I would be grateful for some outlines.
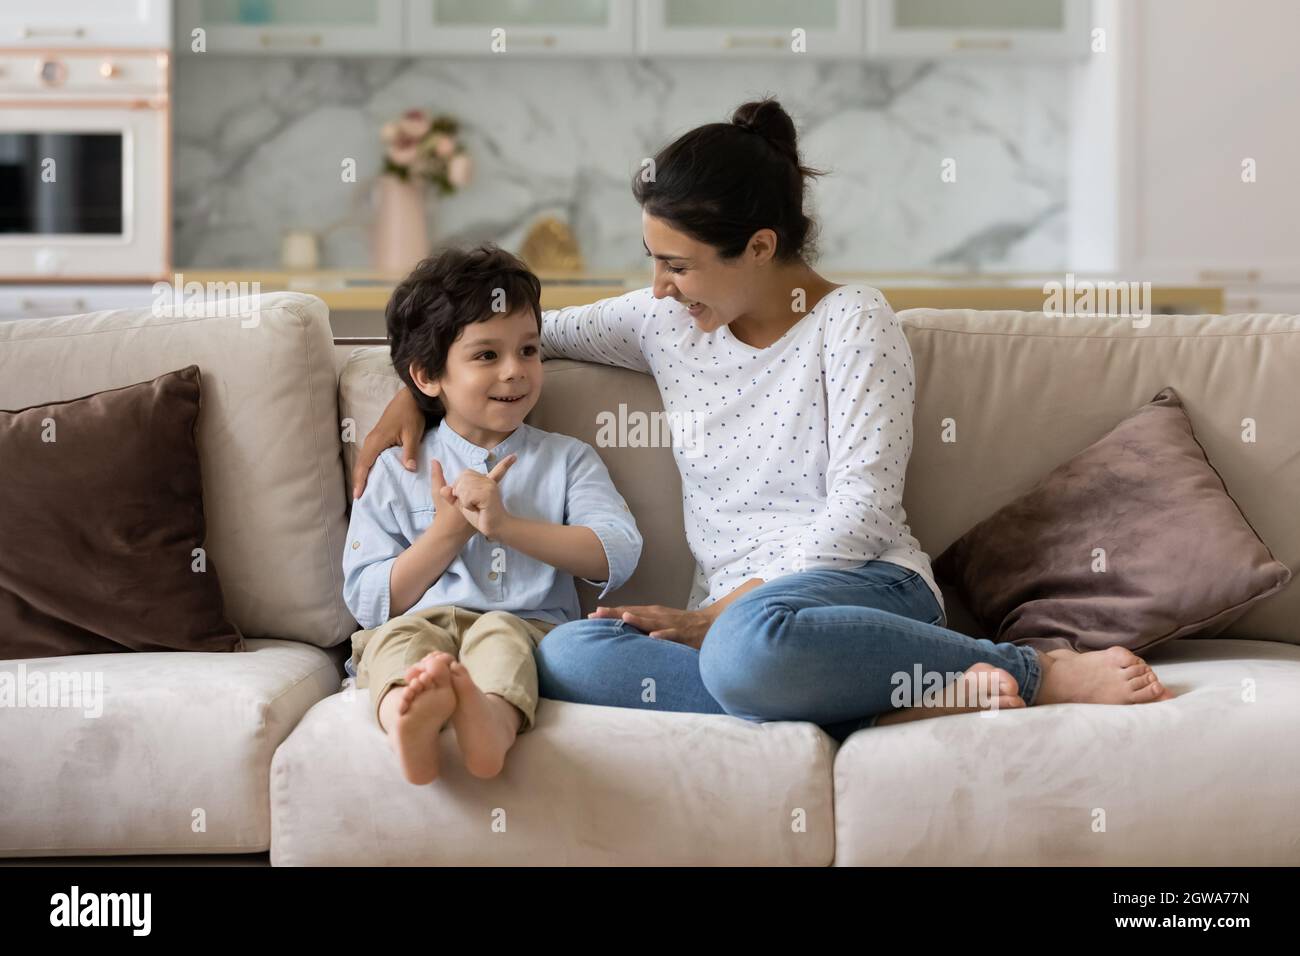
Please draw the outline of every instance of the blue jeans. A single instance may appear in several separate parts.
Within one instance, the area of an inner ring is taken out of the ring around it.
[[[731,715],[755,721],[789,720],[815,722],[838,739],[875,723],[876,716],[894,710],[895,675],[921,672],[955,673],[981,661],[1003,668],[1017,680],[1022,698],[1032,705],[1041,680],[1041,664],[1033,648],[975,638],[941,627],[945,616],[919,573],[892,562],[873,560],[855,568],[805,571],[769,581],[736,599],[714,621],[700,650],[648,636],[644,631],[616,619],[582,619],[555,627],[539,644],[537,655],[540,697],[607,706]]]

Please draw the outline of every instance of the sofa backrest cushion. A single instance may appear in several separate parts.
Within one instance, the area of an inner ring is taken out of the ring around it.
[[[1300,414],[1300,317],[1283,315],[1180,316],[1152,315],[1145,327],[1128,318],[1056,317],[1042,313],[915,309],[899,314],[913,352],[917,376],[913,445],[903,502],[911,529],[932,559],[982,519],[1024,494],[1049,472],[1100,438],[1167,384],[1174,387],[1183,402],[1197,437],[1241,511],[1278,560],[1294,572],[1300,569]],[[1256,605],[1222,635],[1300,643],[1300,587],[1290,586]]]
[[[347,526],[331,335],[326,306],[313,296],[277,292],[240,304],[218,299],[193,316],[165,301],[152,308],[0,323],[0,407],[17,408],[59,401],[152,379],[165,372],[193,364],[201,370],[203,394],[197,437],[201,464],[208,553],[219,569],[227,617],[248,637],[275,637],[331,646],[348,638],[356,626],[342,600],[341,556]]]
[[[1144,329],[1128,319],[1048,316],[1042,313],[916,309],[899,313],[913,352],[917,377],[914,441],[904,501],[909,527],[932,558],[981,520],[1024,493],[1049,472],[1105,434],[1165,385],[1173,386],[1183,400],[1197,436],[1240,509],[1280,562],[1300,571],[1300,453],[1300,416],[1293,412],[1300,394],[1300,317],[1280,315],[1152,316]],[[684,542],[679,481],[669,448],[597,448],[646,537],[641,566],[619,597],[627,603],[685,604],[695,564]],[[629,411],[653,412],[663,407],[652,378],[632,371],[564,361],[546,362],[547,384],[529,423],[595,443],[595,412],[626,402]],[[401,385],[382,347],[353,351],[340,380],[341,414],[354,418],[358,443]],[[1255,606],[1223,635],[1300,642],[1300,587],[1290,586]],[[956,600],[949,601],[949,625],[969,634],[980,631]],[[579,585],[584,612],[591,608],[590,591]]]

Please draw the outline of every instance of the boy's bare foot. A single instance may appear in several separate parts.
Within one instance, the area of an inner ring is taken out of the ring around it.
[[[1040,653],[1042,669],[1041,684],[1034,704],[1071,703],[1135,704],[1173,699],[1174,695],[1158,680],[1154,672],[1142,659],[1129,650],[1116,646],[1097,651],[1079,653],[1071,651]]]
[[[407,685],[393,687],[381,701],[380,720],[398,757],[404,777],[413,784],[425,785],[437,778],[439,771],[439,735],[455,709],[457,702],[447,662],[454,659],[448,654],[429,654],[406,672]]]
[[[934,717],[987,710],[1023,708],[1027,705],[1018,694],[1018,684],[1010,673],[989,663],[981,662],[972,665],[963,672],[962,677],[947,684],[943,691],[940,705],[903,708],[883,714],[877,720],[875,726],[901,723]],[[981,679],[980,674],[990,675]],[[965,702],[958,707],[958,701]],[[984,686],[979,687],[982,679]]]
[[[514,742],[522,719],[521,711],[496,694],[484,694],[473,681],[467,669],[458,660],[450,665],[451,683],[456,693],[457,707],[451,718],[466,768],[476,777],[485,778],[496,777],[503,768],[506,754]]]

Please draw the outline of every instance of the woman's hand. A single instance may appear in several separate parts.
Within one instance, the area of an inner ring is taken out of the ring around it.
[[[654,605],[643,606],[599,607],[587,617],[619,619],[644,631],[652,638],[667,640],[700,649],[716,614],[711,607],[689,611]]]
[[[408,470],[415,471],[417,450],[424,433],[426,425],[424,414],[419,408],[411,391],[404,387],[389,403],[378,422],[366,437],[358,453],[352,476],[354,499],[361,496],[366,486],[368,474],[378,457],[386,448],[400,444],[403,449],[403,462]]]

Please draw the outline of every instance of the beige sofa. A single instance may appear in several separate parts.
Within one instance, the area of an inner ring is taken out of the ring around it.
[[[428,788],[405,785],[378,729],[369,721],[366,693],[344,685],[341,665],[353,625],[341,600],[341,558],[347,523],[346,469],[359,442],[398,385],[382,349],[334,346],[324,304],[308,295],[263,295],[257,315],[177,316],[124,311],[0,324],[0,408],[19,408],[130,384],[194,362],[204,373],[201,436],[210,554],[220,572],[230,615],[249,637],[246,654],[137,653],[0,662],[11,673],[98,672],[106,688],[102,716],[66,708],[0,709],[0,856],[260,853],[269,849],[272,864],[1300,864],[1300,588],[1290,588],[1254,609],[1219,639],[1173,641],[1148,655],[1178,699],[1142,707],[1055,705],[986,717],[974,714],[864,730],[839,745],[816,726],[543,702],[535,731],[521,738],[501,778],[480,782],[458,769],[452,734],[444,735],[446,776]],[[1123,319],[1053,318],[1033,313],[917,310],[903,314],[918,373],[915,439],[905,502],[912,529],[931,555],[1167,385],[1177,387],[1212,462],[1278,560],[1300,569],[1300,316],[1155,316],[1144,330]],[[694,567],[683,542],[678,482],[667,448],[599,449],[647,539],[641,565],[618,601],[684,603]],[[659,409],[654,382],[630,371],[559,361],[548,363],[544,396],[530,422],[594,441],[598,409]],[[950,626],[978,633],[949,595]],[[1255,419],[1258,441],[1241,441],[1242,419]],[[957,442],[941,440],[947,418],[956,424]],[[595,592],[581,585],[584,611]]]

